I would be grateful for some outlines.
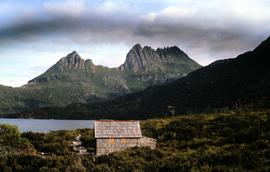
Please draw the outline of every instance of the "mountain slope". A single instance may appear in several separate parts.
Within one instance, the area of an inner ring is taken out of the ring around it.
[[[137,115],[147,117],[155,115],[163,115],[167,113],[169,105],[174,106],[177,114],[189,112],[199,111],[216,108],[222,108],[234,106],[236,104],[250,104],[252,103],[256,105],[269,106],[270,92],[270,70],[269,66],[270,58],[270,37],[253,50],[254,51],[244,53],[233,59],[220,60],[209,65],[192,72],[187,76],[167,85],[149,88],[144,91],[132,94],[118,98],[110,102],[89,105],[88,109],[96,110],[95,114],[102,113],[100,107],[101,106],[107,106],[111,114],[118,115],[126,115],[124,114]]]
[[[34,111],[16,115],[29,116],[43,118],[49,117],[52,118],[82,118],[86,119],[105,118],[147,118],[151,117],[162,116],[168,113],[168,106],[171,106],[171,110],[177,114],[202,111],[209,111],[216,109],[231,107],[237,105],[251,105],[265,107],[270,107],[270,69],[269,65],[270,59],[270,37],[252,51],[244,53],[233,59],[220,60],[199,69],[176,81],[166,85],[151,87],[143,91],[122,96],[109,101],[100,102],[89,104],[76,104],[70,105],[64,108],[49,108],[37,109]]]
[[[207,66],[190,73],[187,77],[182,78],[168,85],[150,88],[145,90],[145,91],[124,96],[108,103],[112,109],[117,110],[112,107],[122,107],[124,103],[127,105],[123,108],[118,110],[123,114],[129,114],[150,116],[154,114],[157,115],[164,115],[168,110],[168,106],[171,105],[176,107],[176,113],[181,114],[179,113],[206,110],[212,108],[223,108],[228,106],[232,106],[236,104],[247,104],[252,103],[256,104],[269,105],[270,91],[270,70],[269,66],[270,58],[270,37],[252,51],[244,53],[236,58],[217,61]],[[99,105],[90,105],[89,109],[95,109]],[[115,114],[119,114],[119,112],[115,112]]]
[[[110,68],[94,64],[91,60],[83,60],[76,51],[73,52],[62,58],[44,73],[37,77],[31,80],[25,85],[19,88],[0,87],[0,92],[3,92],[0,96],[0,113],[11,113],[28,109],[47,106],[63,106],[72,103],[79,103],[77,102],[89,103],[123,95],[129,93],[142,90],[150,86],[162,84],[183,77],[188,73],[199,68],[201,66],[191,59],[182,51],[176,47],[170,47],[156,50],[146,46],[142,48],[139,44],[136,44],[127,55],[125,63],[117,68]]]

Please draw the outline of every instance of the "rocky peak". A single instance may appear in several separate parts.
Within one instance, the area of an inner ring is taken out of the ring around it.
[[[132,50],[138,50],[142,49],[141,45],[138,43],[134,45],[131,49]]]
[[[35,83],[44,83],[48,82],[52,80],[65,80],[67,76],[65,75],[69,75],[71,73],[76,72],[74,73],[81,72],[89,72],[93,73],[96,71],[96,67],[93,63],[91,59],[83,60],[80,56],[76,51],[73,51],[66,56],[62,58],[54,65],[41,75],[29,81],[28,84]]]
[[[120,70],[124,70],[129,72],[138,73],[145,73],[158,72],[162,70],[164,70],[164,65],[172,64],[183,63],[186,61],[190,61],[191,60],[188,56],[187,54],[186,54],[176,46],[163,48],[159,48],[155,50],[148,46],[144,46],[143,49],[140,44],[135,44],[132,48],[127,54],[125,62],[119,68]]]
[[[64,57],[61,59],[60,60],[56,65],[62,70],[67,69],[83,69],[84,67],[84,61],[79,55],[76,51],[73,51],[73,52],[69,54],[65,57]]]
[[[147,68],[150,58],[149,60],[149,55],[154,55],[152,54],[156,52],[149,47],[146,47],[142,48],[140,44],[137,44],[132,47],[132,48],[128,53],[125,60],[124,64],[119,67],[121,69],[119,70],[124,70],[130,72],[134,72],[134,73],[147,71],[148,70]]]
[[[54,68],[59,69],[61,70],[59,71],[70,70],[85,70],[89,69],[94,68],[95,65],[93,64],[92,60],[89,59],[87,60],[82,59],[79,54],[75,51],[73,51],[73,52],[62,58],[54,65]]]

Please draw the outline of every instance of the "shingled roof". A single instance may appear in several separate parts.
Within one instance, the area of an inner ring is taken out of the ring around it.
[[[130,121],[110,120],[98,120],[100,121],[95,121],[94,126],[94,130],[95,138],[138,138],[142,137],[142,135],[139,121]]]

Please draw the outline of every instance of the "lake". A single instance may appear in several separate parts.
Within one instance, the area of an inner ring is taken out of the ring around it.
[[[36,132],[46,132],[58,130],[70,130],[84,128],[93,128],[93,126],[94,120],[64,120],[44,119],[14,119],[0,118],[0,124],[8,124],[15,125],[19,128],[20,132],[25,132],[29,131]]]

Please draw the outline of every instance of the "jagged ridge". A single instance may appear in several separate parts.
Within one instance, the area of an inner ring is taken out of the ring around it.
[[[189,65],[195,68],[197,68],[201,66],[187,56],[189,55],[186,54],[176,46],[164,48],[159,48],[155,50],[148,46],[146,46],[142,48],[140,44],[136,44],[129,52],[127,55],[125,62],[118,69],[123,70],[134,73],[151,73],[164,72],[169,65]]]

